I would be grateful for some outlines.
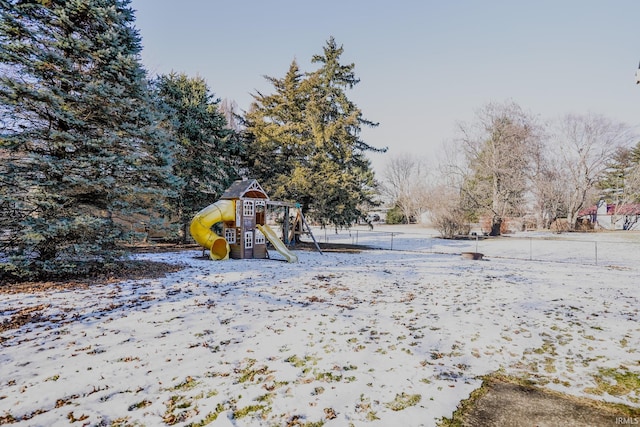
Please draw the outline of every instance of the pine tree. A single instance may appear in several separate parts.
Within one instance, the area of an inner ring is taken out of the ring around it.
[[[379,125],[363,118],[362,112],[347,96],[346,91],[355,87],[359,82],[354,73],[355,63],[344,65],[340,62],[344,49],[331,37],[327,42],[322,55],[314,55],[311,62],[322,65],[308,76],[311,88],[308,106],[311,113],[307,115],[307,122],[310,129],[316,150],[311,163],[310,186],[315,190],[308,201],[311,210],[322,223],[327,221],[336,226],[348,226],[364,215],[361,206],[375,204],[373,199],[375,183],[370,161],[366,156],[367,152],[383,152],[387,149],[377,149],[365,143],[360,137],[362,126],[374,127]]]
[[[175,207],[180,224],[180,237],[185,241],[188,235],[187,228],[194,214],[204,207],[217,200],[237,176],[237,167],[241,147],[238,136],[233,130],[228,128],[227,120],[220,109],[220,101],[212,95],[204,79],[200,77],[191,78],[184,74],[172,74],[159,76],[154,85],[166,117],[164,125],[178,144],[174,168],[174,174],[182,179],[183,184],[178,195]]]
[[[384,152],[365,143],[360,137],[362,126],[376,126],[377,124],[364,119],[361,110],[346,96],[346,91],[353,88],[359,81],[354,74],[355,64],[343,65],[339,62],[344,48],[337,45],[334,39],[330,38],[323,50],[323,54],[314,56],[311,62],[320,64],[320,68],[311,73],[303,74],[294,60],[285,77],[281,79],[266,77],[274,85],[275,93],[271,95],[257,94],[250,110],[245,116],[245,124],[248,136],[248,166],[273,198],[296,200],[310,216],[322,223],[338,226],[348,226],[362,216],[361,207],[368,203],[373,204],[374,186],[374,175],[366,155],[368,151]]]
[[[602,173],[595,187],[599,190],[599,198],[619,206],[629,203],[636,203],[640,198],[640,142],[634,147],[628,147],[624,146],[617,148],[607,163],[607,167]]]
[[[295,59],[290,65],[287,74],[281,79],[264,76],[274,87],[275,93],[270,95],[256,94],[251,109],[244,115],[245,135],[248,147],[245,158],[252,175],[259,180],[272,197],[279,199],[295,199],[298,195],[289,193],[288,183],[297,165],[307,163],[311,148],[311,140],[305,124],[305,107],[307,103],[307,95],[303,87],[305,82]]]
[[[0,0],[0,105],[4,118],[0,125],[0,155],[4,158],[2,174],[4,178],[0,199],[3,234],[0,275],[51,274],[85,269],[111,262],[122,254],[123,229],[115,220],[116,214],[126,215],[152,207],[159,212],[175,183],[171,171],[172,143],[156,124],[157,116],[152,108],[144,69],[140,66],[141,39],[133,26],[134,16],[127,0]]]

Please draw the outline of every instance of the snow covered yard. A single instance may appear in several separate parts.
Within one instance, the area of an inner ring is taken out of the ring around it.
[[[235,260],[215,262],[200,258],[201,251],[140,255],[147,259],[185,264],[186,268],[163,279],[133,281],[82,289],[32,294],[0,294],[0,323],[19,313],[28,313],[32,322],[0,334],[0,422],[39,426],[68,425],[209,425],[213,426],[314,425],[377,425],[434,426],[441,417],[450,417],[457,404],[482,383],[478,377],[499,370],[566,393],[640,406],[640,346],[638,261],[619,265],[583,265],[508,259],[462,260],[460,255],[376,250],[352,253],[297,252],[301,263],[293,264],[271,260]]]

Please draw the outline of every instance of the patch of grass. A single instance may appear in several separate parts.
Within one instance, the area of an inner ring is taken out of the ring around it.
[[[323,420],[315,422],[310,421],[304,422],[304,417],[296,415],[295,415],[289,419],[285,425],[287,427],[322,427],[325,423]]]
[[[216,407],[214,412],[209,412],[201,421],[194,423],[190,423],[185,427],[203,427],[215,421],[219,415],[221,413],[226,409],[220,402]]]
[[[514,384],[527,388],[542,390],[547,393],[560,399],[566,399],[588,405],[612,415],[612,420],[615,413],[618,416],[630,416],[635,417],[640,416],[640,410],[626,405],[608,403],[587,399],[579,398],[561,393],[536,387],[535,383],[530,379],[526,377],[516,377],[505,375],[503,369],[480,378],[483,380],[482,385],[471,393],[469,398],[464,400],[459,403],[451,418],[444,417],[438,420],[436,424],[439,427],[461,427],[469,425],[466,421],[468,415],[474,408],[478,400],[489,392],[492,383],[503,382]]]
[[[290,383],[287,381],[274,381],[267,384],[262,385],[267,391],[271,392],[281,387],[288,385]]]
[[[342,380],[343,376],[334,374],[331,372],[319,372],[315,373],[315,379],[319,381],[332,382],[338,382]]]
[[[533,353],[538,354],[549,354],[553,356],[557,355],[556,349],[554,343],[549,339],[545,338],[541,347],[534,350],[533,349]]]
[[[270,404],[272,403],[275,396],[275,394],[273,393],[267,393],[267,394],[259,396],[255,399],[257,401],[262,403],[266,403]]]
[[[585,390],[588,393],[599,395],[606,393],[613,396],[621,396],[628,395],[632,393],[640,394],[640,373],[632,372],[625,367],[621,367],[617,369],[613,368],[600,368],[598,374],[594,375],[594,379],[597,385],[593,388],[589,388]]]
[[[400,394],[396,394],[395,398],[393,401],[385,403],[385,406],[394,411],[400,411],[412,406],[416,405],[420,402],[421,398],[421,394],[406,394],[404,391]]]
[[[238,381],[239,383],[252,382],[256,381],[256,376],[261,375],[266,375],[272,372],[268,368],[266,365],[258,368],[254,368],[254,366],[257,361],[254,359],[246,359],[245,362],[248,366],[241,368],[237,368],[233,371],[237,374],[240,374]]]
[[[544,366],[544,368],[545,372],[550,373],[554,373],[556,372],[555,361],[553,358],[549,357],[545,357]]]
[[[129,406],[128,411],[131,411],[144,408],[151,405],[153,403],[150,401],[145,399],[137,403],[133,404]]]
[[[172,391],[183,391],[190,390],[197,386],[199,383],[192,378],[191,376],[187,376],[183,382],[182,382],[170,389]]]
[[[184,396],[174,395],[165,404],[167,408],[163,417],[164,422],[169,425],[174,425],[178,423],[183,422],[190,418],[197,413],[197,410],[192,408],[192,402],[185,397]]]
[[[290,363],[295,367],[300,368],[304,366],[305,366],[306,362],[302,359],[297,356],[296,354],[285,359],[285,362]]]
[[[272,409],[264,405],[250,405],[233,411],[232,415],[234,419],[240,419],[246,417],[255,413],[259,413],[262,417]]]
[[[308,355],[303,358],[305,359],[302,359],[296,355],[293,355],[284,360],[286,361],[285,362],[291,363],[294,367],[301,368],[302,368],[308,365],[306,364],[316,365],[318,361],[318,358],[313,356]]]
[[[371,400],[362,393],[360,396],[360,403],[356,404],[355,411],[358,413],[364,413],[367,421],[373,421],[381,419],[378,417],[376,412],[372,410],[371,404]]]

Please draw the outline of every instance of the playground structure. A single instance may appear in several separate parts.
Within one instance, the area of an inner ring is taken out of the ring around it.
[[[267,240],[289,262],[298,262],[297,256],[286,245],[295,241],[296,235],[302,233],[305,227],[319,250],[317,243],[304,219],[299,205],[287,202],[272,201],[256,180],[237,180],[225,191],[220,200],[206,207],[196,214],[190,223],[190,232],[195,241],[204,248],[209,250],[210,258],[214,260],[237,259],[259,259],[268,257]],[[284,208],[282,227],[282,240],[267,223],[269,208]],[[221,234],[216,233],[212,228],[218,223],[222,224]],[[292,208],[298,210],[295,218],[289,216]]]

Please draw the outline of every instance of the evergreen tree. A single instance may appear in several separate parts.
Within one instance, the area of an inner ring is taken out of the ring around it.
[[[625,181],[633,166],[632,153],[632,149],[625,147],[619,147],[613,154],[608,162],[606,167],[596,184],[596,188],[601,191],[599,196],[609,203],[626,202],[625,191]]]
[[[607,168],[602,173],[595,187],[599,190],[599,198],[603,199],[607,202],[622,205],[629,203],[634,203],[640,200],[639,176],[640,172],[640,143],[632,148],[624,146],[617,149],[613,154],[607,164]]]
[[[0,249],[0,275],[50,274],[91,268],[114,260],[122,254],[123,229],[114,221],[116,214],[126,215],[152,207],[158,212],[175,184],[171,171],[171,142],[156,124],[157,117],[152,109],[145,73],[140,64],[141,39],[133,26],[134,16],[128,0],[0,0],[0,105],[4,118],[0,125],[0,154],[3,158],[3,181],[0,203],[3,237]]]
[[[245,135],[248,147],[245,158],[252,175],[259,180],[271,196],[277,199],[297,199],[300,194],[291,194],[287,184],[291,179],[297,166],[308,164],[312,148],[312,141],[305,120],[305,109],[308,97],[305,91],[305,82],[295,59],[291,64],[285,77],[281,79],[265,76],[275,89],[275,93],[268,95],[258,94],[254,96],[254,100],[249,111],[244,115]]]
[[[362,216],[361,206],[374,203],[374,177],[370,162],[365,156],[368,151],[384,152],[365,143],[360,137],[362,126],[378,125],[363,118],[361,110],[347,97],[346,92],[360,82],[355,76],[353,64],[344,65],[339,62],[344,48],[337,45],[334,39],[330,38],[323,50],[323,55],[313,55],[312,63],[320,64],[320,68],[303,76],[294,60],[284,79],[267,78],[274,84],[275,93],[269,96],[257,95],[250,111],[246,116],[246,128],[250,138],[249,149],[249,166],[259,179],[263,180],[267,191],[275,197],[299,201],[311,217],[325,224],[348,226]]]
[[[355,64],[344,65],[340,63],[343,47],[337,45],[334,39],[330,38],[323,50],[323,55],[313,55],[312,62],[322,66],[308,77],[312,88],[310,95],[309,108],[312,113],[308,117],[316,149],[313,159],[310,178],[311,186],[317,190],[309,200],[310,208],[321,221],[327,220],[337,226],[348,226],[364,214],[359,210],[362,205],[373,204],[374,175],[366,155],[368,151],[386,151],[374,148],[360,139],[361,126],[375,127],[377,124],[363,118],[361,110],[347,97],[346,91],[359,83],[354,72]],[[328,181],[333,185],[325,185]]]
[[[227,187],[237,178],[238,156],[241,148],[237,134],[227,126],[227,121],[219,107],[221,102],[212,95],[204,79],[200,77],[191,78],[184,74],[173,74],[159,76],[154,85],[166,117],[164,124],[178,144],[174,168],[174,174],[182,179],[183,184],[177,198],[175,208],[180,222],[180,235],[184,242],[188,235],[187,228],[195,213],[219,198]]]

